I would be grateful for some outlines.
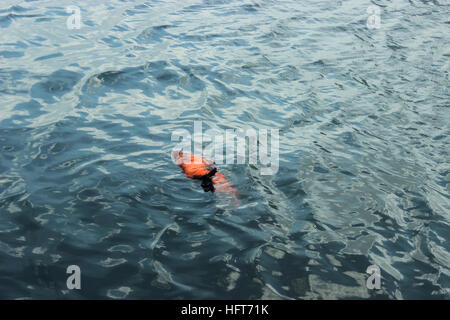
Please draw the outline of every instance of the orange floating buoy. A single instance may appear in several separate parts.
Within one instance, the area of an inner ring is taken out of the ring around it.
[[[239,197],[236,189],[231,186],[223,174],[217,171],[219,169],[214,164],[214,162],[206,160],[202,157],[192,154],[185,153],[181,152],[174,152],[173,156],[177,164],[188,178],[203,180],[201,185],[205,192],[211,191],[212,192],[218,191],[219,192],[233,194],[238,200]]]

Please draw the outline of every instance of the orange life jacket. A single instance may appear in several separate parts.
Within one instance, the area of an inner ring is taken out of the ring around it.
[[[177,164],[188,178],[198,179],[202,179],[202,186],[205,192],[209,191],[213,192],[216,191],[233,194],[239,199],[237,190],[230,185],[225,177],[221,172],[217,172],[217,168],[212,161],[209,161],[197,155],[184,153],[180,151],[173,154],[175,160]]]

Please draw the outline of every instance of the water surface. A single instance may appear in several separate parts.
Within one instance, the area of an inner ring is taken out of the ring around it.
[[[191,1],[2,1],[0,14],[0,298],[65,299],[85,298],[166,299],[325,299],[372,298],[405,299],[448,299],[450,290],[449,215],[450,210],[449,101],[450,14],[448,1],[273,1],[267,0]],[[221,164],[221,170],[242,196],[237,208],[225,198],[202,191],[198,181],[186,179],[170,159],[172,131],[179,129],[193,130],[195,120],[201,120],[205,129],[254,128],[278,129],[280,134],[280,163],[277,175],[261,176],[259,165]],[[371,265],[380,266],[382,278],[381,290],[366,289],[366,268]],[[66,268],[73,263],[81,268],[81,290],[66,289]],[[66,8],[74,4],[81,9],[81,29],[68,29]],[[367,8],[373,4],[381,8],[380,29],[367,28]]]

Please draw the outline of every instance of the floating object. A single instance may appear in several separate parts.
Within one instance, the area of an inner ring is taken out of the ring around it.
[[[174,152],[173,156],[177,164],[188,178],[202,180],[201,186],[205,192],[211,191],[213,193],[216,191],[223,193],[233,194],[238,200],[239,197],[236,189],[232,187],[222,173],[218,172],[218,168],[213,161],[209,161],[199,156],[192,154],[180,152]]]

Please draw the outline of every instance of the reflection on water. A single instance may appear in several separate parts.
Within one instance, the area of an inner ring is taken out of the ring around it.
[[[450,288],[449,221],[450,198],[449,139],[449,23],[448,4],[444,1],[376,1],[381,10],[380,29],[367,28],[367,7],[375,3],[364,1],[307,2],[289,1],[110,1],[106,3],[76,2],[81,10],[81,29],[67,29],[69,1],[16,2],[5,0],[0,7],[0,93],[2,100],[0,127],[0,298],[181,298],[188,299],[233,298],[237,299],[448,298]],[[227,198],[203,192],[197,181],[186,179],[170,158],[172,132],[177,129],[192,131],[194,120],[201,120],[206,128],[222,130],[229,128],[280,129],[280,161],[277,175],[261,176],[259,165],[221,165],[221,170],[240,193],[240,206],[234,207]],[[82,290],[66,289],[66,267],[73,264],[81,266]],[[366,289],[367,266],[379,265],[382,276],[381,290]]]

